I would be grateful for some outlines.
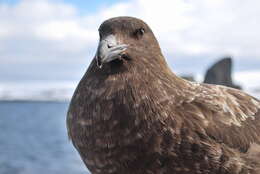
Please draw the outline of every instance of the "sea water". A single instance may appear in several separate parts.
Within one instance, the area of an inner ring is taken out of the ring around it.
[[[78,155],[71,142],[68,141],[66,126],[66,114],[68,106],[68,102],[0,102],[0,174],[87,174],[89,173]]]

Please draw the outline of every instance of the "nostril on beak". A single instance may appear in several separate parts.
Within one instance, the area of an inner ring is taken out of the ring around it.
[[[107,48],[112,48],[112,45],[110,44],[106,45],[109,47]]]
[[[101,57],[99,56],[96,57],[97,63],[97,65],[101,70],[102,66]]]

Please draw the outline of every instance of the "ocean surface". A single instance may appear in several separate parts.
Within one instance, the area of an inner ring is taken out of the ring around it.
[[[76,151],[67,137],[66,125],[65,121],[68,104],[67,102],[0,102],[0,174],[89,174]]]

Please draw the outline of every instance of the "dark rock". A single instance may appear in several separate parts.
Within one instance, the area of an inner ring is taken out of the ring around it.
[[[217,62],[207,70],[204,81],[204,83],[215,84],[222,85],[239,89],[241,89],[241,87],[237,85],[233,84],[231,73],[232,73],[232,61],[231,57],[226,57]]]

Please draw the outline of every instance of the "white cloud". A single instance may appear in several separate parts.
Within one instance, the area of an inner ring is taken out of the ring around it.
[[[195,1],[187,0],[165,0],[161,1],[155,0],[137,0],[127,1],[100,8],[98,11],[89,15],[79,15],[78,10],[73,4],[66,4],[61,1],[49,0],[21,0],[18,4],[10,5],[0,4],[0,58],[2,62],[38,62],[53,61],[65,63],[69,61],[80,62],[88,58],[88,62],[93,57],[98,39],[97,29],[101,22],[108,18],[122,15],[133,16],[141,18],[150,25],[161,44],[162,49],[167,57],[177,57],[185,60],[185,57],[198,57],[217,58],[217,56],[229,54],[234,55],[236,59],[260,60],[260,36],[258,33],[260,26],[258,19],[260,15],[260,2],[256,0],[247,1],[239,0],[199,0]]]
[[[12,62],[34,62],[55,61],[59,61],[62,59],[81,59],[88,56],[86,56],[92,48],[95,48],[95,44],[97,41],[97,32],[93,26],[83,26],[83,17],[80,17],[77,13],[77,9],[70,5],[49,0],[23,0],[14,5],[8,5],[0,4],[0,44],[3,48],[0,48],[0,61],[9,63]]]
[[[260,26],[257,21],[260,14],[259,2],[255,0],[252,1],[234,0],[227,1],[223,0],[200,0],[194,1],[172,0],[165,0],[160,3],[156,0],[137,0],[129,3],[126,9],[117,15],[124,14],[122,15],[129,14],[142,18],[149,23],[155,32],[159,39],[165,52],[172,54],[177,53],[183,55],[193,55],[208,54],[212,56],[222,54],[230,54],[240,58],[244,57],[260,58],[260,50],[258,47],[260,43],[260,36],[258,33]],[[107,9],[107,11],[114,11],[114,9]]]

